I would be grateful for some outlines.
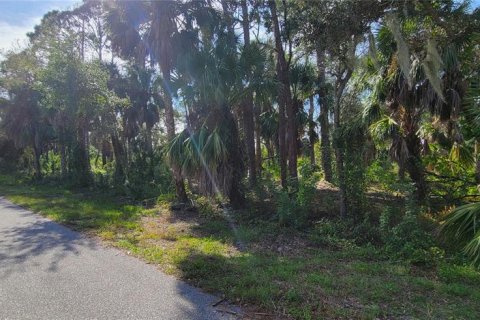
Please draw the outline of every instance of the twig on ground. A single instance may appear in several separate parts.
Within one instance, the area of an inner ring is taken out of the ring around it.
[[[223,298],[213,304],[211,305],[214,307],[218,306],[220,304],[226,300],[226,298]]]

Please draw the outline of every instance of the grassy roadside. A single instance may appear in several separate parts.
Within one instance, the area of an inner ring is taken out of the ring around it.
[[[158,266],[165,271],[213,293],[226,296],[229,300],[238,304],[246,304],[276,315],[301,319],[349,318],[364,319],[384,318],[459,319],[476,319],[480,313],[480,274],[469,267],[442,263],[432,270],[417,268],[401,262],[391,262],[384,259],[372,248],[348,246],[342,249],[332,250],[314,245],[302,236],[290,230],[279,230],[275,225],[261,221],[239,223],[236,235],[230,228],[228,223],[220,216],[203,217],[197,213],[171,211],[167,205],[160,205],[152,209],[124,204],[116,198],[96,192],[74,192],[50,185],[34,186],[20,183],[7,176],[0,176],[0,194],[14,202],[74,228],[100,237],[106,241]],[[240,239],[245,245],[245,250],[241,251],[235,245]]]

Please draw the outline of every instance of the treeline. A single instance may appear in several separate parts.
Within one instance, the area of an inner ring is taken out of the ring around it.
[[[7,51],[1,64],[0,159],[2,166],[32,172],[35,178],[56,177],[78,186],[114,186],[137,198],[145,198],[175,191],[178,202],[186,203],[191,193],[225,197],[233,207],[244,207],[246,192],[271,183],[280,186],[291,200],[304,191],[303,180],[315,172],[340,189],[339,211],[340,217],[360,219],[365,212],[365,193],[368,186],[388,186],[392,192],[399,183],[413,184],[412,197],[417,204],[431,205],[437,197],[445,197],[444,205],[458,204],[479,193],[476,187],[480,180],[479,38],[480,10],[471,7],[469,1],[394,1],[372,0],[316,1],[249,1],[93,1],[86,1],[74,10],[48,13],[29,35],[28,45],[20,50]]]

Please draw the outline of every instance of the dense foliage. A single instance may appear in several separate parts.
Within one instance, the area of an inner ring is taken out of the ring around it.
[[[469,258],[479,264],[478,203],[451,209],[479,199],[480,167],[480,11],[465,1],[442,0],[419,1],[349,0],[335,1],[273,0],[205,1],[85,1],[72,11],[51,11],[29,36],[27,47],[3,53],[0,80],[0,166],[5,170],[22,172],[38,183],[54,180],[71,187],[109,189],[134,201],[175,194],[177,207],[189,207],[195,198],[200,208],[209,202],[244,210],[256,219],[275,220],[281,227],[312,231],[312,237],[323,244],[338,245],[337,236],[354,242],[381,246],[392,259],[404,258],[415,263],[429,263],[452,251],[451,239],[460,239]],[[436,237],[444,220],[443,237]]]

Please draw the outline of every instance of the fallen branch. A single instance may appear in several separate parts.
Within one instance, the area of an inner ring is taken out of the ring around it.
[[[211,305],[214,307],[218,306],[220,304],[226,300],[226,298],[223,298],[213,304]]]

